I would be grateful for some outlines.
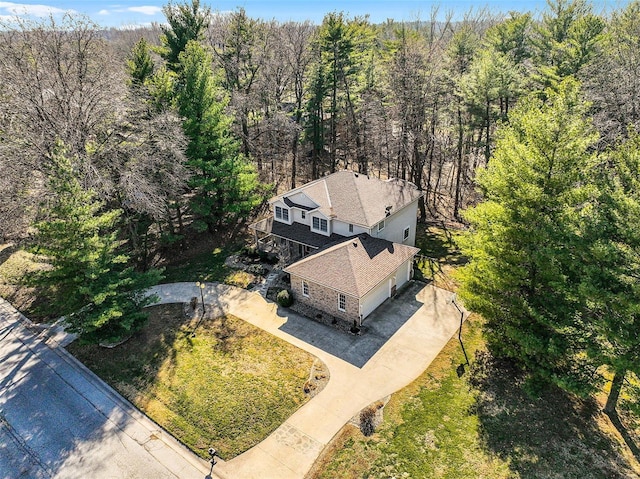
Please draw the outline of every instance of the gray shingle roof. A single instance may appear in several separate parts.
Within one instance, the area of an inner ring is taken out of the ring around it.
[[[313,283],[319,284],[355,297],[361,298],[397,269],[400,265],[418,253],[419,249],[414,247],[387,241],[362,234],[351,238],[334,245],[329,245],[323,249],[287,267],[284,271]]]
[[[336,218],[347,223],[356,224],[368,227],[372,227],[386,217],[386,208],[389,207],[392,214],[419,198],[422,194],[413,183],[398,179],[382,180],[346,170],[337,172],[309,183],[284,194],[274,197],[271,201],[281,200],[288,204],[287,197],[295,193],[302,192],[319,205],[319,211],[327,217]]]
[[[334,233],[329,236],[311,232],[309,226],[294,222],[290,225],[276,221],[272,216],[251,225],[249,227],[263,233],[271,234],[278,237],[287,239],[316,248],[322,247],[329,243],[334,243],[345,238],[344,236]]]

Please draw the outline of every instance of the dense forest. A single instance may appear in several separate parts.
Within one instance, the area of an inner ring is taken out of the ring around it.
[[[37,209],[33,207],[52,191],[48,181],[56,155],[69,157],[75,178],[109,208],[122,211],[120,222],[136,258],[144,263],[149,246],[185,234],[185,215],[194,218],[196,227],[212,230],[246,215],[268,195],[345,167],[380,177],[399,177],[411,180],[427,193],[420,217],[460,219],[460,208],[477,200],[474,184],[476,170],[489,162],[495,146],[496,129],[509,121],[509,113],[521,98],[572,77],[581,83],[580,97],[590,103],[589,114],[602,138],[594,147],[603,151],[638,122],[638,77],[640,70],[638,2],[604,17],[596,15],[587,2],[552,1],[539,18],[518,12],[498,17],[484,11],[469,13],[463,21],[451,21],[434,9],[431,19],[373,25],[365,18],[348,18],[342,13],[328,13],[321,25],[275,22],[249,18],[242,9],[226,15],[216,15],[200,2],[165,7],[167,24],[136,30],[101,30],[88,19],[68,16],[61,20],[3,25],[0,66],[2,73],[0,129],[2,172],[0,230],[6,240],[25,233]]]
[[[638,233],[637,229],[640,99],[640,2],[635,1],[604,16],[583,0],[550,0],[542,14],[474,11],[455,21],[436,9],[429,18],[373,25],[366,17],[351,17],[339,12],[327,13],[321,25],[251,19],[242,8],[221,16],[197,0],[164,6],[167,23],[137,30],[103,30],[84,17],[67,16],[36,23],[25,21],[3,24],[0,33],[0,229],[3,241],[24,240],[53,265],[33,280],[52,289],[52,306],[63,312],[78,311],[86,334],[117,339],[143,321],[136,312],[144,301],[135,292],[161,278],[154,266],[165,252],[184,248],[191,236],[236,229],[260,213],[270,195],[343,168],[382,178],[398,177],[412,181],[425,193],[420,205],[420,219],[463,223],[477,233],[464,248],[472,260],[462,274],[462,293],[469,305],[487,317],[489,342],[497,352],[522,359],[523,366],[539,371],[537,379],[554,382],[573,391],[587,392],[598,385],[596,370],[605,364],[620,376],[638,368]]]

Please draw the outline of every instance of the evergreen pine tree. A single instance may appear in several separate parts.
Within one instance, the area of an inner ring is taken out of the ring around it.
[[[189,141],[186,153],[192,174],[189,183],[195,194],[192,201],[192,209],[198,216],[197,225],[212,232],[223,223],[234,220],[245,215],[260,202],[260,187],[255,170],[245,157],[240,154],[238,141],[231,136],[231,118],[224,113],[227,102],[211,69],[211,56],[202,45],[195,41],[187,44],[186,50],[180,55],[180,73],[177,80],[177,103],[180,115],[184,117],[184,129]]]
[[[122,253],[122,242],[118,238],[118,220],[121,212],[117,210],[105,211],[103,202],[97,200],[93,192],[84,190],[73,173],[71,162],[59,145],[53,157],[53,166],[48,179],[52,195],[47,204],[43,205],[42,219],[35,224],[37,232],[35,239],[36,251],[46,257],[50,264],[50,268],[36,273],[32,279],[48,293],[51,309],[57,313],[65,315],[69,329],[80,334],[82,339],[89,342],[115,341],[131,334],[143,325],[148,315],[141,309],[152,301],[145,294],[146,288],[159,282],[162,274],[157,269],[141,273],[128,266],[129,257]]]
[[[154,64],[150,54],[150,49],[149,45],[144,38],[141,38],[134,46],[127,61],[127,68],[130,78],[131,84],[135,87],[139,87],[145,84],[147,80],[151,78],[154,72]]]
[[[160,25],[163,33],[161,39],[163,46],[160,50],[161,54],[166,61],[169,70],[176,72],[179,67],[179,56],[186,48],[187,44],[191,41],[201,41],[209,25],[210,19],[210,9],[207,7],[201,8],[200,0],[191,0],[191,3],[185,3],[176,5],[169,3],[163,7],[163,12],[167,20],[168,25]]]
[[[584,267],[582,271],[581,294],[585,299],[594,331],[589,352],[594,359],[614,373],[612,384],[605,409],[610,414],[616,414],[616,407],[627,372],[640,373],[640,221],[640,136],[632,130],[629,139],[604,155],[605,160],[596,171],[597,196],[588,214],[584,215],[584,236],[590,241],[591,247],[588,255],[581,263]]]
[[[591,326],[583,317],[583,302],[578,292],[580,262],[588,248],[578,229],[582,209],[593,193],[584,175],[593,165],[592,147],[597,137],[584,115],[585,107],[579,98],[579,89],[575,81],[567,80],[558,85],[558,91],[547,91],[545,103],[536,96],[525,98],[511,114],[510,124],[500,129],[494,155],[487,168],[478,172],[477,181],[486,199],[464,213],[473,228],[463,244],[464,253],[472,260],[461,270],[461,295],[467,307],[482,314],[486,321],[485,331],[489,348],[495,355],[512,359],[529,373],[532,387],[551,382],[576,393],[587,393],[593,388],[596,362],[586,355],[592,332]]]

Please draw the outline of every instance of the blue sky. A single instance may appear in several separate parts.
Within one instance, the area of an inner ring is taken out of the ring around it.
[[[227,12],[243,6],[249,16],[267,20],[274,19],[282,21],[292,20],[297,21],[309,20],[319,24],[326,13],[334,11],[343,11],[350,16],[369,14],[371,21],[375,23],[382,22],[389,18],[399,20],[428,19],[433,6],[439,6],[440,17],[451,11],[457,19],[471,9],[477,10],[484,7],[497,12],[507,12],[511,10],[538,12],[543,11],[546,0],[486,0],[482,1],[462,0],[327,0],[320,1],[290,0],[201,0],[204,4],[209,5],[214,11]],[[118,1],[74,0],[17,0],[13,2],[0,1],[0,20],[10,20],[12,15],[24,15],[34,17],[46,17],[50,14],[60,15],[67,11],[71,11],[89,16],[94,22],[107,27],[121,27],[129,25],[144,25],[153,22],[163,22],[162,7],[169,0],[122,0]],[[593,2],[595,12],[599,12],[604,8],[620,7],[628,2],[624,0],[603,0]]]

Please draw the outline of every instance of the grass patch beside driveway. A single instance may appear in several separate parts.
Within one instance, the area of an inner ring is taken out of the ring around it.
[[[413,383],[393,395],[384,410],[384,420],[376,433],[366,438],[355,426],[347,425],[324,450],[306,479],[384,479],[393,478],[429,479],[436,478],[459,479],[523,479],[527,478],[606,479],[639,477],[640,466],[624,449],[622,441],[593,400],[580,400],[557,389],[549,389],[538,399],[529,398],[521,389],[521,375],[510,366],[491,359],[485,352],[478,355],[472,368],[459,378],[455,370],[464,360],[457,337],[453,337],[425,372]],[[470,357],[485,347],[481,334],[481,320],[474,315],[463,326],[463,340]]]
[[[271,433],[308,399],[302,390],[314,360],[313,356],[235,317],[207,318],[198,326],[195,337],[190,337],[194,324],[185,319],[182,305],[173,304],[152,307],[148,325],[127,342],[113,349],[72,344],[68,348],[75,356],[156,422],[202,457],[208,457],[207,449],[213,445],[226,461],[254,446]]]

